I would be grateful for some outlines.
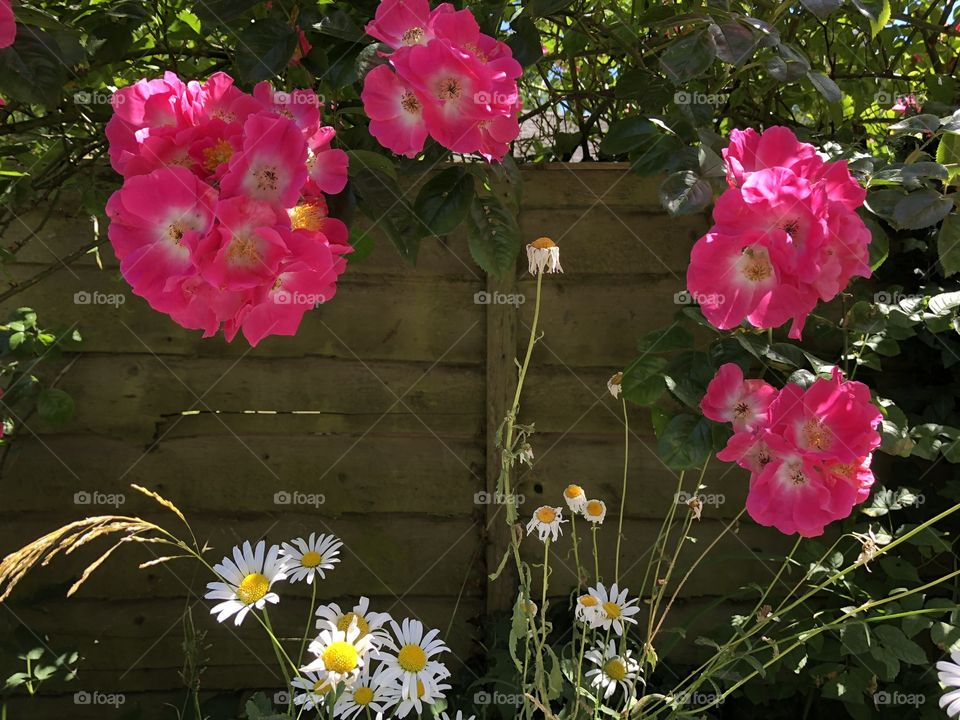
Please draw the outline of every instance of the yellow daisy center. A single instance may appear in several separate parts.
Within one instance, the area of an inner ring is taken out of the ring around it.
[[[546,524],[550,524],[556,520],[557,515],[554,509],[549,507],[542,507],[536,511],[536,517],[539,522]]]
[[[399,652],[397,658],[398,663],[403,670],[410,672],[419,672],[423,670],[427,663],[427,657],[425,652],[419,645],[413,644],[406,644]]]
[[[365,706],[370,704],[374,697],[374,693],[372,689],[368,687],[359,687],[354,691],[353,698],[355,703],[359,705]]]
[[[604,510],[603,506],[601,502],[597,500],[589,501],[586,507],[587,514],[593,516],[598,516],[602,515]]]
[[[343,641],[337,641],[332,643],[323,651],[322,656],[325,668],[329,671],[340,673],[348,673],[356,669],[359,662],[359,656],[356,648],[350,643]]]
[[[325,695],[332,689],[330,684],[324,679],[321,679],[316,682],[313,687],[312,692],[317,695]]]
[[[300,563],[302,567],[309,568],[314,568],[318,566],[322,563],[323,559],[322,555],[318,552],[311,550],[302,555]]]
[[[267,593],[269,589],[269,581],[265,576],[259,573],[251,573],[244,577],[236,590],[236,594],[239,600],[245,604],[250,605],[255,603],[262,599]]]
[[[585,607],[595,607],[599,601],[594,596],[588,595],[583,595],[578,598],[578,602]]]
[[[619,605],[615,603],[607,601],[609,602],[604,602],[602,606],[608,618],[614,620],[620,617],[621,613],[621,609]]]
[[[577,485],[572,484],[568,485],[564,492],[565,496],[570,499],[574,499],[583,496],[584,492],[582,488]]]
[[[363,617],[358,614],[350,612],[340,618],[337,622],[337,629],[341,631],[347,631],[352,623],[355,621],[357,627],[360,631],[360,637],[361,637],[369,632],[369,626]]]
[[[534,248],[541,249],[548,249],[557,246],[550,238],[546,237],[542,237],[533,241],[531,244]]]
[[[605,674],[609,677],[616,681],[623,681],[625,678],[627,673],[627,669],[623,661],[618,658],[613,658],[606,663],[603,668]]]

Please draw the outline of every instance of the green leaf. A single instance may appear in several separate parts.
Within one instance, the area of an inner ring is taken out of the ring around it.
[[[372,224],[366,231],[370,232],[377,228],[382,229],[392,241],[404,259],[414,265],[418,254],[420,240],[424,234],[422,225],[409,207],[396,181],[392,177],[365,166],[356,172],[350,184],[356,196],[359,208]]]
[[[349,158],[348,171],[351,177],[355,177],[365,170],[372,171],[388,176],[394,180],[398,179],[396,167],[392,159],[378,152],[366,150],[347,150],[347,154]]]
[[[834,81],[828,77],[820,73],[811,71],[806,74],[808,78],[828,103],[836,103],[842,100],[843,94],[840,89]]]
[[[30,104],[39,104],[48,107],[55,107],[59,102],[64,85],[67,80],[67,68],[61,60],[58,43],[51,34],[30,26],[18,25],[15,45],[0,50],[0,96]]]
[[[422,222],[435,235],[439,236],[448,234],[456,228],[469,212],[475,192],[473,176],[461,167],[451,167],[441,172],[425,184],[421,189],[414,204],[415,211]]]
[[[341,10],[337,9],[324,16],[319,22],[312,26],[315,31],[328,36],[352,42],[362,42],[365,35],[363,28],[356,23],[351,17]]]
[[[819,18],[824,18],[828,16],[840,7],[843,0],[801,0],[801,4],[807,9]]]
[[[704,30],[700,30],[674,42],[661,54],[659,62],[662,69],[669,79],[679,85],[707,72],[716,57],[717,51],[716,43],[710,33]]]
[[[949,165],[948,172],[951,177],[960,175],[960,134],[950,133],[944,133],[940,139],[936,154],[936,161],[942,165]]]
[[[844,652],[846,654],[857,656],[862,655],[868,652],[871,644],[869,630],[867,625],[858,623],[841,627],[840,636]]]
[[[648,118],[632,116],[620,120],[612,124],[601,141],[600,152],[606,155],[618,155],[625,154],[649,144],[656,138],[660,136],[660,130]]]
[[[660,186],[660,198],[663,205],[671,215],[675,216],[695,213],[704,210],[709,204],[712,199],[712,189],[709,183],[692,171],[682,171],[671,174]]]
[[[938,254],[945,276],[950,276],[960,271],[960,215],[953,213],[946,216],[940,229],[937,240],[937,246]]]
[[[221,26],[239,17],[260,3],[260,0],[205,0],[197,3],[191,8],[204,24]]]
[[[466,219],[468,236],[468,245],[471,255],[481,268],[491,275],[501,277],[514,270],[521,247],[520,231],[515,214],[496,196],[481,197],[475,196]]]
[[[886,650],[899,660],[908,664],[922,665],[929,663],[926,654],[919,645],[906,637],[901,629],[892,625],[879,625],[874,628],[874,633]]]
[[[570,5],[573,0],[530,0],[526,8],[528,13],[534,17],[545,17],[561,11]]]
[[[650,406],[659,399],[665,391],[666,387],[662,372],[668,361],[661,357],[649,355],[635,359],[623,372],[623,376],[621,380],[621,390],[625,398],[633,403],[643,406]]]
[[[706,418],[698,417],[688,414],[680,414],[670,420],[658,440],[658,454],[667,467],[674,469],[689,469],[703,467],[712,449],[712,433],[710,423]]]
[[[940,123],[940,118],[935,115],[929,114],[922,114],[911,116],[889,126],[889,130],[902,134],[925,133],[932,133],[939,129]]]
[[[298,36],[289,25],[275,18],[256,19],[242,31],[238,39],[235,62],[239,77],[246,83],[254,83],[273,78],[286,67],[298,42]]]
[[[41,391],[37,399],[37,411],[42,420],[52,424],[59,425],[66,424],[74,415],[75,405],[73,398],[65,391],[55,388],[48,388]]]
[[[723,62],[736,66],[742,65],[752,56],[758,45],[758,41],[754,36],[754,32],[747,26],[735,20],[710,25],[709,29],[715,42],[717,58]]]
[[[673,324],[669,328],[648,332],[638,343],[638,351],[645,353],[661,353],[690,348],[693,344],[693,337],[691,332],[679,324]]]
[[[946,652],[953,652],[960,651],[960,628],[944,622],[935,622],[931,627],[931,639],[940,649]]]
[[[885,27],[890,20],[891,16],[891,9],[889,0],[853,0],[853,3],[862,15],[863,15],[869,20],[871,29],[871,35],[874,39],[878,33]]]
[[[894,222],[902,229],[917,229],[932,226],[942,219],[953,209],[953,201],[932,189],[925,189],[910,193],[896,204],[893,215]]]
[[[511,25],[513,32],[507,39],[507,44],[513,52],[514,57],[522,66],[526,67],[535,63],[543,57],[543,48],[539,32],[535,24],[525,13],[515,20]]]

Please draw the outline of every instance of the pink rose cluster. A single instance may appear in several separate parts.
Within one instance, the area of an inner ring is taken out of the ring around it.
[[[729,187],[718,199],[713,210],[714,227],[694,245],[687,274],[687,289],[698,302],[707,321],[721,329],[730,329],[745,320],[757,328],[773,328],[792,320],[789,337],[799,339],[807,317],[819,300],[829,301],[842,291],[853,276],[870,277],[869,253],[870,233],[855,211],[865,200],[865,190],[851,177],[845,161],[825,162],[812,145],[800,142],[786,127],[772,127],[763,132],[733,130],[729,146],[723,151]]]
[[[386,57],[389,64],[378,65],[366,75],[362,95],[365,114],[370,118],[369,131],[385,147],[398,154],[413,158],[422,150],[428,134],[451,151],[466,154],[477,152],[488,160],[500,160],[508,152],[508,144],[519,135],[518,113],[521,107],[516,80],[523,72],[507,45],[481,32],[474,16],[466,9],[458,11],[449,3],[443,3],[430,12],[428,0],[382,0],[365,32],[393,49]]]
[[[16,35],[16,25],[11,0],[0,0],[0,49],[8,47],[14,43]]]
[[[226,73],[216,73],[204,83],[184,82],[168,71],[162,79],[143,80],[115,92],[112,102],[114,113],[106,129],[112,166],[125,177],[122,187],[112,195],[107,205],[110,240],[120,261],[121,273],[137,295],[187,329],[203,329],[205,338],[222,329],[230,342],[240,329],[252,346],[267,335],[295,335],[305,312],[333,297],[350,248],[346,225],[329,216],[326,195],[341,192],[347,181],[348,156],[332,146],[334,128],[322,125],[318,98],[312,90],[277,91],[264,81],[250,94],[240,91]]]
[[[734,433],[727,445],[717,456],[719,460],[736,463],[751,472],[746,508],[751,517],[761,525],[774,527],[786,534],[798,533],[806,537],[819,536],[830,522],[848,517],[855,506],[867,498],[874,480],[870,466],[873,452],[881,443],[877,429],[882,415],[871,402],[869,389],[862,383],[845,380],[837,368],[830,379],[819,378],[805,389],[790,383],[779,391],[762,380],[745,380],[741,368],[732,362],[722,366],[709,385],[700,407],[704,415],[714,421],[732,423]]]

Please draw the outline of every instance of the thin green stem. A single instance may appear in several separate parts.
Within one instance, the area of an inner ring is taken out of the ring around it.
[[[298,664],[302,664],[307,643],[308,638],[310,634],[310,630],[313,626],[314,611],[316,599],[316,594],[318,581],[315,576],[311,584],[311,598],[309,607],[309,611],[298,655]]]
[[[621,542],[623,535],[623,524],[626,502],[628,476],[629,454],[629,423],[627,409],[626,398],[621,396],[624,422],[624,456],[622,488],[620,502],[620,509],[618,521],[618,532],[616,545],[615,566],[615,583],[619,584],[620,578],[619,572],[620,564],[620,554]]]

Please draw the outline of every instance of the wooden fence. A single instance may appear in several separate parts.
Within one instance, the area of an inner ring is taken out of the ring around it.
[[[346,541],[343,561],[320,586],[320,599],[345,603],[365,594],[377,609],[414,616],[442,629],[454,651],[453,670],[477,651],[478,618],[510,605],[515,590],[508,579],[487,582],[508,537],[500,506],[483,502],[495,483],[497,464],[493,438],[516,380],[515,357],[527,341],[534,289],[524,268],[508,281],[487,280],[470,258],[464,236],[424,242],[417,268],[406,266],[385,242],[345,273],[335,300],[307,316],[296,338],[268,338],[256,350],[182,330],[127,290],[108,247],[100,270],[92,255],[56,273],[15,299],[64,325],[75,323],[84,337],[78,352],[56,364],[63,372],[58,384],[76,398],[76,418],[65,427],[51,428],[30,418],[2,462],[2,495],[7,519],[0,528],[1,555],[70,520],[115,509],[84,502],[123,498],[119,511],[178,526],[177,520],[128,488],[135,482],[171,498],[187,515],[216,560],[242,539],[282,541],[314,531],[335,533]],[[634,356],[637,338],[671,320],[692,244],[707,224],[704,217],[669,219],[656,199],[659,180],[638,178],[621,165],[550,165],[524,169],[524,197],[520,221],[525,239],[548,234],[559,242],[565,274],[544,278],[543,342],[537,349],[520,420],[536,423],[534,467],[519,474],[525,516],[541,503],[561,504],[562,487],[576,481],[617,511],[624,437],[621,407],[606,392],[606,379]],[[33,574],[0,615],[0,629],[32,635],[57,652],[78,648],[85,658],[73,684],[49,684],[43,703],[69,703],[77,690],[125,694],[123,710],[176,697],[186,609],[206,636],[204,691],[282,686],[254,623],[218,626],[208,616],[203,573],[184,560],[137,570],[151,556],[145,547],[122,547],[71,600],[64,591],[102,547]],[[624,536],[626,585],[637,587],[648,548],[677,482],[655,457],[648,415],[631,410],[632,450]],[[753,552],[775,540],[770,532],[747,523],[721,544],[717,560],[685,586],[680,616],[688,617],[757,572]],[[21,253],[14,276],[26,278],[76,248],[92,233],[85,217],[61,209]],[[707,480],[728,502],[705,513],[698,530],[703,543],[743,506],[745,476],[720,469]],[[309,588],[285,585],[274,617],[281,633],[295,636],[306,620]],[[568,544],[560,544],[554,564],[556,588],[573,582]],[[94,292],[126,296],[118,307],[82,301]],[[70,706],[70,717],[106,717],[103,707]],[[611,548],[617,532],[609,518],[599,535]],[[13,657],[4,657],[1,670],[17,670]],[[14,239],[33,222],[10,228]],[[534,561],[542,545],[528,543]],[[485,301],[517,297],[516,304]]]

